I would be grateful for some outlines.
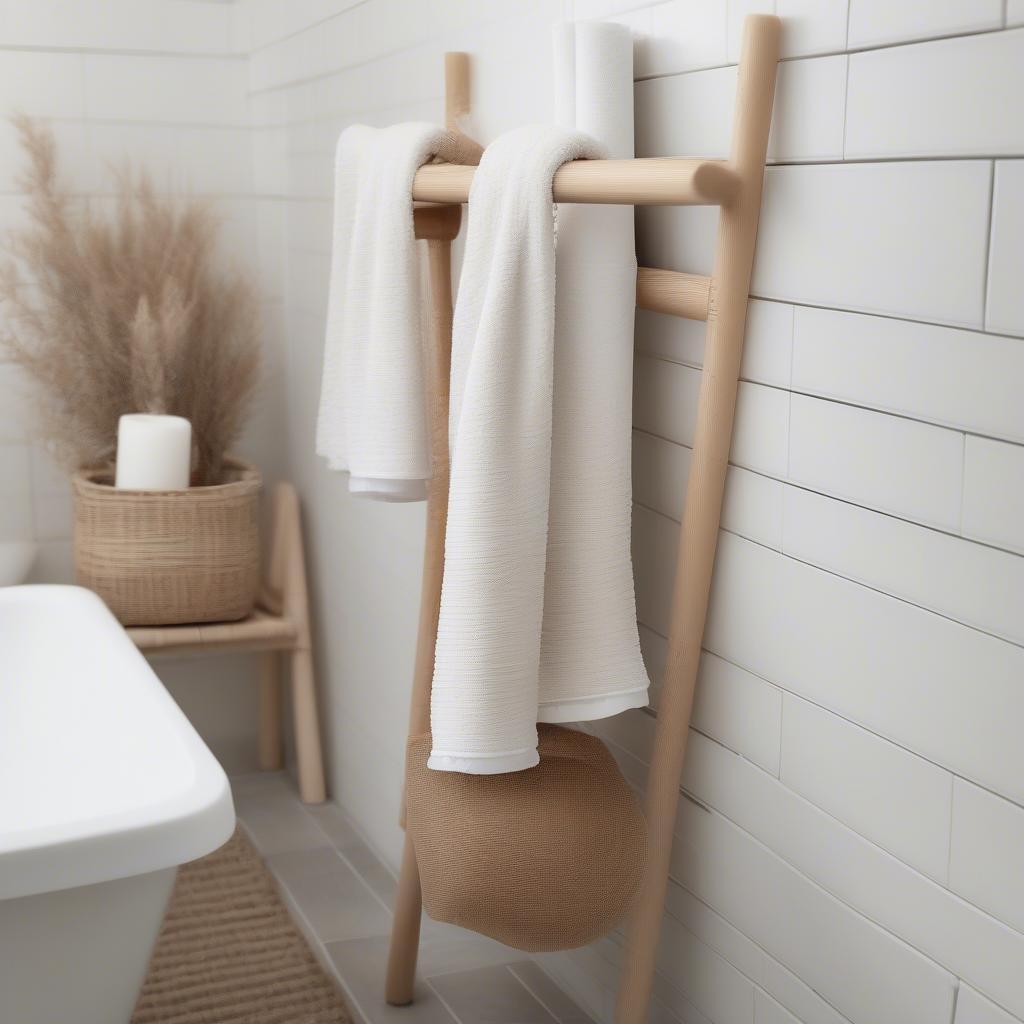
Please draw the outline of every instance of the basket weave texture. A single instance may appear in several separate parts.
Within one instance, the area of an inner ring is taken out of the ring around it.
[[[124,625],[161,625],[238,620],[252,613],[260,582],[260,553],[258,511],[260,475],[253,467],[234,459],[226,460],[227,483],[178,491],[132,491],[115,489],[109,469],[82,470],[73,479],[75,515],[74,553],[77,582],[97,592]]]

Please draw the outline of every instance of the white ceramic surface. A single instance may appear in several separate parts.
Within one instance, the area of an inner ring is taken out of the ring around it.
[[[37,585],[0,589],[0,884],[0,1022],[74,1021],[78,1024],[123,1024],[130,1016],[178,864],[203,856],[227,841],[236,820],[226,776],[128,636],[96,595],[77,586]]]
[[[166,868],[156,872],[79,887],[0,901],[0,1020],[14,1024],[129,1024],[176,874],[176,868]]]
[[[14,587],[0,592],[0,648],[5,652],[0,687],[0,898],[9,898],[153,871],[200,857],[221,845],[231,834],[235,818],[226,776],[127,635],[98,597],[84,588],[53,585]]]

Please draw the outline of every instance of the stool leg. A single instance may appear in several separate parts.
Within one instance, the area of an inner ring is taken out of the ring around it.
[[[421,891],[415,852],[411,839],[407,835],[405,841],[392,927],[386,980],[385,995],[387,1003],[397,1006],[405,1006],[413,1001],[421,916]]]
[[[281,658],[278,652],[272,651],[260,655],[260,705],[259,760],[261,769],[265,771],[279,771],[283,768]]]
[[[306,803],[322,803],[326,797],[311,650],[301,648],[293,652],[291,662],[291,680],[296,753],[301,800]]]

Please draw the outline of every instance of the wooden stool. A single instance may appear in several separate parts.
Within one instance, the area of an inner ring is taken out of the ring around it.
[[[282,658],[290,661],[294,727],[300,795],[305,803],[320,803],[326,799],[310,636],[309,606],[298,496],[292,484],[278,483],[272,494],[272,530],[269,560],[264,585],[253,614],[240,622],[130,627],[126,631],[139,648],[150,655],[261,651],[259,760],[262,770],[273,771],[283,768],[282,715]]]

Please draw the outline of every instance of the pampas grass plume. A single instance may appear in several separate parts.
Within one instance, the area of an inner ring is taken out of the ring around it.
[[[13,118],[29,164],[21,183],[28,200],[28,223],[7,233],[7,259],[0,268],[0,301],[4,304],[0,347],[27,372],[37,396],[43,434],[67,469],[97,466],[114,460],[118,417],[129,412],[167,413],[187,417],[194,428],[193,480],[198,485],[221,483],[223,458],[239,437],[259,378],[258,304],[253,288],[241,273],[222,267],[216,253],[217,220],[205,203],[159,197],[146,174],[124,170],[118,174],[116,212],[104,219],[88,204],[72,199],[58,187],[56,146],[51,132],[25,116]]]

